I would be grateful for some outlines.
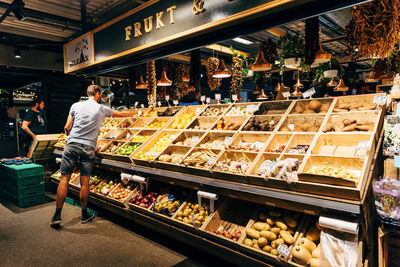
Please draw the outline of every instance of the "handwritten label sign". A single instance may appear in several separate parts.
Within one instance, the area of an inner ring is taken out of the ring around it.
[[[206,96],[204,95],[201,96],[201,101],[204,102],[206,100]]]
[[[161,101],[158,101],[157,103],[160,108],[161,105]]]
[[[221,100],[221,94],[215,94],[215,99],[217,100]]]
[[[288,98],[291,96],[290,92],[284,92],[282,93],[283,97]]]
[[[307,98],[309,97],[311,98],[316,92],[314,87],[308,90],[303,93],[303,98]]]
[[[288,127],[292,132],[294,130],[294,126],[296,125],[293,124],[289,124]]]
[[[143,104],[141,104],[141,108],[145,108],[145,105]]]
[[[209,97],[206,98],[206,103],[209,104],[211,102],[211,98]]]
[[[135,107],[135,109],[138,105],[139,104],[137,100],[134,105]]]
[[[179,103],[179,101],[177,100],[173,100],[173,103],[176,107]]]
[[[279,255],[285,259],[289,257],[290,253],[290,252],[289,248],[285,245],[281,244],[280,243],[277,249]]]
[[[387,99],[386,95],[376,95],[375,97],[374,95],[373,103],[379,105],[385,105],[387,101]]]
[[[201,108],[199,107],[197,108],[196,109],[196,115],[199,115],[201,111]]]
[[[233,101],[237,101],[238,99],[238,97],[235,93],[233,96],[232,94],[232,99]]]
[[[143,111],[142,110],[138,110],[138,114],[140,117],[143,113]]]
[[[228,136],[226,136],[224,142],[225,146],[228,146],[232,144],[233,138]]]
[[[192,142],[197,143],[199,141],[199,137],[198,136],[194,136],[192,139]]]
[[[168,95],[166,95],[165,98],[166,101],[169,101],[170,100],[170,96]]]

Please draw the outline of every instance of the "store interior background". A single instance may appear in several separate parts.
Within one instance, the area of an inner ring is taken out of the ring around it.
[[[62,0],[51,0],[39,4],[35,1],[26,1],[23,13],[26,17],[20,21],[13,12],[0,23],[0,77],[2,92],[1,97],[7,99],[13,98],[13,105],[19,112],[21,117],[30,104],[30,95],[40,95],[45,99],[46,113],[49,133],[58,133],[62,131],[70,105],[84,96],[86,87],[93,82],[99,83],[99,76],[110,78],[109,85],[115,96],[112,105],[116,107],[124,105],[132,107],[136,101],[147,106],[146,90],[135,90],[134,85],[140,74],[145,76],[146,64],[129,63],[133,66],[114,71],[101,70],[98,75],[91,76],[81,75],[65,75],[63,69],[63,44],[147,1],[107,1],[103,0],[73,1],[67,5]],[[359,93],[363,90],[375,91],[375,84],[363,82],[372,69],[370,59],[366,58],[350,61],[344,38],[345,28],[351,17],[351,7],[319,15],[320,31],[319,36],[324,50],[330,53],[342,63],[345,84]],[[232,57],[230,48],[255,58],[261,41],[265,41],[270,38],[275,42],[287,32],[291,34],[298,32],[304,37],[305,24],[303,19],[293,22],[239,37],[242,39],[231,39],[209,44],[210,45],[199,49],[203,64],[202,68],[201,83],[202,94],[213,99],[216,93],[220,93],[222,98],[231,98],[230,78],[222,80],[222,84],[218,90],[211,91],[207,83],[205,63],[210,56],[223,58],[227,66],[231,65]],[[0,146],[5,148],[0,150],[0,157],[10,157],[17,154],[16,130],[7,131],[9,127],[15,129],[15,115],[8,116],[6,108],[2,108],[0,114],[3,128],[2,133],[10,132],[10,135],[3,134],[0,139]],[[297,71],[287,70],[280,76],[278,65],[274,65],[273,69],[266,75],[264,83],[264,93],[270,96],[279,80],[291,88],[296,83]],[[173,80],[174,70],[179,63],[189,64],[191,50],[177,55],[172,55],[156,61],[157,79],[161,76],[163,67],[166,67],[168,77]],[[310,72],[300,72],[301,82],[305,85],[303,92],[313,86],[317,89],[317,96],[322,97],[326,94],[333,95],[338,94],[326,86],[326,81],[313,85],[316,67]],[[258,94],[253,94],[257,83],[253,77],[244,80],[241,97],[245,100],[255,101]],[[4,13],[15,1],[0,1],[0,12]],[[195,102],[194,97],[189,95],[179,100],[186,104]],[[167,88],[165,92],[173,98],[174,85]],[[354,55],[358,51],[350,51]]]

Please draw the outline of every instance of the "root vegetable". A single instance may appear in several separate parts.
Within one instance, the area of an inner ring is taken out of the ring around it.
[[[316,247],[315,243],[309,239],[307,238],[301,238],[299,242],[299,245],[304,247],[305,248],[311,253],[312,253],[312,252]]]
[[[249,227],[246,231],[246,234],[250,237],[255,239],[259,239],[260,237],[260,232],[254,229],[250,228]]]
[[[305,248],[301,246],[298,245],[294,247],[294,248],[292,251],[293,260],[298,264],[307,265],[308,263],[312,258],[312,257],[309,251]]]
[[[281,221],[276,221],[276,223],[275,223],[277,227],[278,227],[282,230],[287,230],[287,225]]]
[[[256,222],[253,226],[253,228],[257,230],[258,231],[269,230],[271,228],[269,224],[267,223],[260,222]]]
[[[312,252],[312,257],[314,258],[318,258],[319,260],[320,256],[320,245],[318,245]]]
[[[281,238],[285,241],[286,244],[291,245],[294,243],[294,239],[292,235],[287,231],[282,230],[280,233]]]

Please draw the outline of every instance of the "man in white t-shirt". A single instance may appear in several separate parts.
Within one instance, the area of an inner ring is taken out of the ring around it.
[[[102,90],[98,85],[90,85],[87,89],[88,100],[83,102],[74,103],[71,107],[69,115],[66,124],[64,128],[65,132],[68,136],[67,143],[64,149],[60,168],[61,178],[57,191],[57,195],[56,210],[50,225],[53,227],[60,226],[61,222],[61,210],[67,195],[68,190],[69,180],[78,160],[80,161],[80,182],[81,186],[80,193],[80,198],[82,210],[82,217],[81,222],[85,223],[94,219],[95,215],[87,211],[87,202],[89,191],[89,181],[94,164],[97,141],[98,136],[103,120],[107,117],[131,117],[137,113],[137,111],[115,111],[101,104]]]

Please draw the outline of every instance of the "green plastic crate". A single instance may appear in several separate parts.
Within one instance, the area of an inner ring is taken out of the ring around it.
[[[46,201],[46,197],[45,194],[41,193],[42,194],[33,195],[28,197],[24,197],[20,198],[13,194],[5,190],[2,190],[2,192],[5,198],[20,207],[23,208],[31,207],[37,205],[44,203]]]
[[[40,165],[33,163],[28,163],[30,164],[15,165],[17,164],[9,165],[3,165],[5,173],[4,174],[8,176],[10,178],[20,179],[20,178],[36,176],[43,176],[44,172],[44,169],[42,165]]]
[[[0,182],[3,186],[5,183],[6,187],[8,185],[12,187],[16,188],[19,190],[24,190],[34,186],[36,186],[44,184],[44,181],[43,176],[30,176],[32,177],[27,177],[16,179],[9,179],[11,178],[6,179],[2,179]]]
[[[9,184],[5,184],[3,185],[3,189],[14,195],[17,195],[19,199],[20,198],[28,197],[40,194],[44,194],[45,192],[45,187],[44,183],[42,184],[40,184],[25,188],[21,189],[18,187],[13,186]]]

